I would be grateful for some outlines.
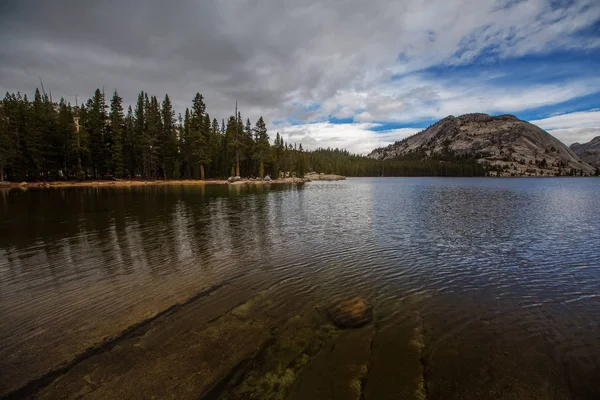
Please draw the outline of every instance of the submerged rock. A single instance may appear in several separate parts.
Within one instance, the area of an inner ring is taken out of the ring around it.
[[[373,315],[371,306],[365,298],[361,297],[356,297],[350,299],[344,300],[333,306],[328,311],[328,313],[335,325],[341,328],[355,328],[360,327],[368,323],[372,320]]]

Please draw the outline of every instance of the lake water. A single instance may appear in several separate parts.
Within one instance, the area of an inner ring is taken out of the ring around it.
[[[376,178],[282,186],[170,186],[10,190],[0,192],[0,396],[25,386],[26,390],[15,395],[45,398],[150,398],[428,398],[600,398],[600,178],[495,179],[486,178]],[[329,323],[326,310],[338,299],[363,296],[373,305],[374,321],[361,329],[339,330]]]

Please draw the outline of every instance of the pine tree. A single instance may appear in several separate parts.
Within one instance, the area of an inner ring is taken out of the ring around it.
[[[302,146],[300,145],[299,149],[295,150],[296,154],[295,168],[296,176],[298,177],[302,177],[305,175],[307,168],[307,163],[306,159],[305,154],[302,149]]]
[[[43,92],[42,101],[41,128],[42,142],[42,169],[41,173],[45,180],[49,180],[51,176],[58,177],[61,166],[61,140],[59,130],[57,126],[58,118],[58,113],[49,95]]]
[[[5,181],[5,168],[9,165],[13,148],[12,138],[9,131],[8,124],[8,116],[4,113],[6,113],[6,108],[3,102],[0,108],[0,181]]]
[[[280,175],[280,163],[282,159],[283,147],[283,141],[278,131],[277,133],[272,150],[273,167],[272,168],[273,179],[278,179]]]
[[[235,172],[235,176],[240,176],[240,154],[242,150],[242,145],[243,125],[241,115],[237,110],[237,101],[236,104],[236,115],[230,118],[227,129],[227,134],[231,139],[227,141],[230,148],[234,158]],[[231,121],[231,129],[230,131],[229,127]]]
[[[210,117],[208,113],[206,113],[203,120],[202,127],[202,150],[200,160],[201,175],[201,179],[204,180],[205,178],[205,168],[210,167],[213,161],[212,157],[215,144],[213,136],[211,132],[211,122]]]
[[[20,139],[25,131],[25,122],[24,103],[19,93],[17,95],[6,93],[6,95],[0,104],[0,181],[5,181],[9,176],[15,178],[20,172],[23,162],[20,145]]]
[[[27,134],[25,137],[25,153],[28,160],[27,164],[26,175],[37,179],[41,174],[43,163],[42,143],[45,120],[44,115],[44,107],[42,97],[38,89],[36,89],[32,106],[30,124]]]
[[[264,171],[266,163],[270,162],[270,147],[269,138],[264,120],[263,120],[262,115],[257,122],[253,130],[255,142],[254,147],[254,156],[255,160],[259,163],[259,175],[262,179],[264,176]]]
[[[221,177],[225,175],[220,172],[221,163],[222,143],[223,138],[221,132],[219,124],[216,118],[213,118],[212,125],[210,130],[212,147],[212,173],[214,177]]]
[[[92,99],[88,100],[87,107],[87,124],[86,128],[90,138],[90,149],[92,168],[92,172],[95,178],[98,178],[104,175],[105,169],[105,155],[106,151],[104,138],[106,122],[106,117],[104,107],[104,100],[100,89],[96,89],[95,93]]]
[[[124,152],[125,134],[125,123],[122,104],[122,99],[118,94],[116,89],[111,100],[109,122],[110,140],[107,144],[109,152],[107,157],[110,171],[118,178],[123,178],[126,173],[125,156]]]
[[[206,164],[210,163],[210,153],[207,141],[208,133],[208,127],[206,123],[206,116],[205,112],[206,108],[203,98],[203,96],[198,92],[193,100],[190,123],[190,134],[191,158],[194,169],[199,168],[200,179],[204,180],[204,169]]]
[[[239,129],[239,125],[238,120],[235,116],[231,116],[227,122],[226,133],[226,141],[227,147],[226,158],[230,166],[232,171],[230,176],[238,176],[239,170],[239,143],[238,139]]]
[[[160,149],[160,153],[159,160],[163,176],[166,179],[173,178],[175,169],[178,169],[177,160],[177,146],[178,148],[175,116],[169,96],[166,94],[162,104],[162,109],[161,111],[163,124],[159,143]]]
[[[88,122],[88,114],[87,109],[83,104],[75,113],[75,114],[79,121],[79,130],[76,129],[76,133],[73,137],[72,142],[72,146],[77,162],[75,172],[74,174],[78,180],[82,180],[86,178],[90,158],[90,138],[87,130]]]
[[[221,134],[222,138],[221,147],[221,174],[223,177],[230,176],[234,176],[235,171],[229,175],[230,159],[230,142],[231,138],[226,127],[224,118],[221,122]]]
[[[148,175],[153,179],[157,177],[159,163],[158,165],[160,150],[160,139],[163,129],[162,124],[161,111],[156,97],[151,95],[150,99],[146,97],[146,133],[148,142],[147,147],[147,160],[146,160]]]
[[[136,174],[138,174],[142,177],[146,177],[148,173],[146,167],[148,139],[146,133],[145,105],[144,103],[145,95],[143,91],[138,96],[136,106],[134,112],[134,167],[136,170]]]
[[[136,144],[135,121],[132,108],[133,107],[129,106],[124,122],[124,139],[123,143],[124,147],[123,151],[126,156],[126,175],[132,177],[136,177]]]
[[[242,173],[246,176],[254,175],[255,170],[254,166],[254,162],[256,159],[255,154],[255,146],[252,127],[249,117],[243,129],[243,134],[241,137],[241,149],[240,151],[241,155],[241,159],[243,166],[243,171]]]
[[[73,111],[70,105],[66,103],[62,97],[59,103],[59,108],[57,130],[59,141],[59,152],[60,156],[58,163],[62,172],[62,177],[68,178],[72,175],[73,155],[72,137],[76,134],[76,130]]]
[[[189,108],[186,108],[185,112],[185,116],[183,120],[182,137],[182,144],[180,147],[180,151],[182,155],[182,162],[184,169],[186,178],[193,177],[193,170],[191,166],[192,162],[193,142],[193,138],[191,132],[191,114]]]

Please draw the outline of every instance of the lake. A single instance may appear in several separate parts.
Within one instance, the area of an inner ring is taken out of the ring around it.
[[[232,186],[225,185],[74,188],[0,191],[0,396],[45,398],[337,398],[374,399],[400,398],[431,399],[486,398],[600,398],[600,178],[359,178],[335,182],[314,182],[298,185]],[[327,311],[337,300],[362,296],[373,306],[373,322],[357,329],[339,329],[330,323]]]

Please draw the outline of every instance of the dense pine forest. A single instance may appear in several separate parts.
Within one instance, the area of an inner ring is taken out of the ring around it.
[[[301,144],[286,143],[277,132],[272,145],[262,116],[253,125],[248,118],[244,121],[240,112],[220,121],[208,114],[203,96],[198,92],[184,114],[176,115],[168,94],[161,101],[154,96],[141,92],[134,107],[124,108],[123,101],[116,90],[107,102],[103,91],[97,89],[94,94],[85,104],[73,106],[62,99],[56,104],[44,91],[36,90],[32,101],[25,95],[7,93],[0,105],[0,180],[46,180],[121,179],[192,179],[225,178],[229,176],[279,176],[282,171],[302,177],[308,170],[350,176],[467,176],[484,175],[484,169],[476,163],[451,160],[428,160],[378,161],[337,149],[320,149],[313,151],[304,151]]]

